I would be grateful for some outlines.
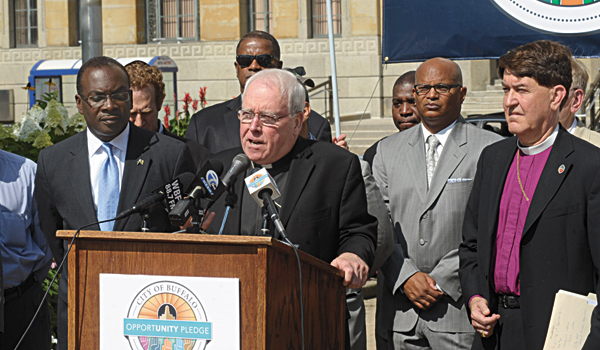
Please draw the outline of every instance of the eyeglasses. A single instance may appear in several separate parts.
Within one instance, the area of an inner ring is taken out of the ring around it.
[[[107,95],[102,94],[92,95],[88,96],[87,98],[81,95],[78,95],[84,100],[93,108],[98,108],[103,106],[107,101],[108,97],[114,102],[124,102],[129,101],[130,97],[131,90],[119,93],[115,93]]]
[[[239,119],[241,123],[247,124],[251,123],[255,116],[259,116],[258,117],[262,124],[267,125],[277,125],[279,120],[291,115],[292,114],[288,114],[283,116],[278,116],[271,114],[265,113],[255,112],[248,110],[243,109],[239,109],[237,113]]]
[[[243,68],[249,67],[255,59],[259,65],[264,68],[269,68],[273,66],[272,61],[276,60],[274,56],[269,54],[262,54],[258,55],[236,55],[236,62]]]
[[[463,86],[460,84],[451,84],[453,85],[445,84],[438,84],[434,85],[424,84],[418,84],[413,86],[415,90],[418,95],[423,95],[428,94],[432,87],[438,94],[450,93],[448,92],[450,92],[452,88],[461,87]]]

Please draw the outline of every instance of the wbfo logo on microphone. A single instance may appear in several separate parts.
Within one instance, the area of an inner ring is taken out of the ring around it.
[[[170,281],[160,281],[144,287],[133,300],[127,316],[124,320],[123,333],[127,338],[132,350],[169,349],[203,350],[212,338],[212,323],[208,322],[205,311],[199,299],[184,285]]]
[[[177,350],[240,350],[240,313],[239,278],[219,278],[110,274],[100,274],[100,349],[158,350],[162,349]]]
[[[600,0],[490,0],[497,7],[509,17],[533,29],[553,34],[565,34],[563,35],[590,33],[600,31]]]

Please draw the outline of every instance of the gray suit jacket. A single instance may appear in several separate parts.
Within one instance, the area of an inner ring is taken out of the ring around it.
[[[460,243],[464,213],[476,170],[477,161],[484,147],[502,139],[499,135],[480,129],[465,122],[460,116],[444,146],[432,180],[431,189],[427,189],[425,146],[422,129],[419,125],[401,133],[394,134],[380,142],[373,166],[374,176],[389,209],[396,242],[395,250],[380,270],[384,280],[380,312],[377,316],[377,334],[386,338],[388,330],[403,332],[411,330],[415,325],[419,317],[426,322],[430,329],[440,332],[472,332],[463,301],[458,272],[459,263],[457,250]],[[414,274],[419,271],[429,274],[444,292],[445,296],[427,310],[419,310],[406,296],[401,287]]]
[[[573,135],[588,142],[592,144],[597,147],[600,147],[600,133],[596,132],[592,130],[588,129],[582,121],[578,119],[577,122],[578,122],[576,128]]]

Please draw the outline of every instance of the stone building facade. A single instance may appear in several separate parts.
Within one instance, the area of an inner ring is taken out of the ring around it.
[[[235,50],[238,39],[253,28],[269,30],[280,42],[282,50],[281,57],[286,67],[304,66],[309,76],[318,84],[327,80],[331,73],[328,41],[323,30],[322,6],[325,0],[102,0],[104,54],[113,57],[143,57],[165,55],[171,57],[179,67],[178,80],[179,100],[185,91],[197,98],[198,88],[206,86],[209,105],[229,99],[239,94],[239,88],[234,69]],[[18,121],[27,108],[27,92],[21,88],[26,85],[30,70],[38,60],[76,59],[81,57],[78,30],[79,0],[0,0],[0,90],[12,89],[14,94],[14,118]],[[337,34],[335,42],[341,115],[359,115],[365,112],[373,118],[391,115],[391,92],[393,83],[397,77],[406,71],[417,67],[418,63],[382,65],[381,34],[382,13],[381,0],[334,0]],[[464,84],[472,90],[482,90],[493,81],[493,61],[460,61],[464,76]],[[64,77],[63,82],[64,104],[74,112],[75,77]],[[327,110],[326,93],[313,96],[313,107],[322,114]],[[170,10],[179,16],[176,23],[164,16]]]

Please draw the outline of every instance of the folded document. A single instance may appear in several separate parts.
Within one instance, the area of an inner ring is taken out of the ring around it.
[[[556,296],[551,316],[548,332],[543,350],[564,349],[574,350],[582,348],[590,331],[590,325],[592,313],[597,303],[597,299],[595,294],[591,293],[587,296],[577,294],[569,292],[560,289]]]

